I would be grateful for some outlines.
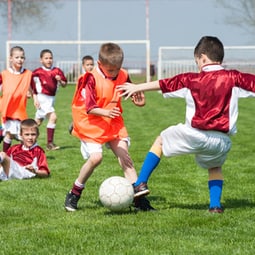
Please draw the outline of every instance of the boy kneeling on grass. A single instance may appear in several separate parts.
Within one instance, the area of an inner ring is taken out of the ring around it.
[[[38,126],[35,120],[31,119],[26,119],[21,122],[20,129],[20,135],[23,143],[11,146],[6,153],[4,152],[0,152],[0,180],[21,179],[26,179],[36,177],[48,177],[50,174],[46,157],[44,150],[39,146],[37,144],[37,139],[39,135],[39,131]]]

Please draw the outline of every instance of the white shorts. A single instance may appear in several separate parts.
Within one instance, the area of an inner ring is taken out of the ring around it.
[[[88,143],[84,141],[81,140],[81,153],[84,159],[88,159],[89,158],[91,153],[102,153],[103,151],[103,144],[92,143]],[[128,136],[127,138],[123,138],[122,140],[127,142],[128,146],[130,146],[130,139]],[[106,148],[110,149],[110,147],[109,143],[106,143]]]
[[[215,167],[221,167],[224,163],[226,159],[228,153],[231,148],[231,140],[228,135],[221,132],[215,131],[207,131],[195,129],[186,125],[182,124],[177,124],[179,125],[169,127],[161,132],[162,141],[163,145],[162,146],[163,154],[168,157],[186,154],[195,154],[197,164],[203,168],[209,169]]]
[[[21,140],[20,135],[20,125],[21,121],[17,120],[7,120],[6,122],[2,124],[3,129],[3,133],[4,137],[7,131],[8,132],[13,135],[15,135],[15,137],[19,140]]]
[[[7,181],[5,180],[16,179],[27,179],[35,177],[36,175],[37,174],[33,173],[30,171],[21,166],[16,162],[14,160],[10,159],[10,163],[9,176],[6,175],[1,166],[0,171],[0,180]]]
[[[55,111],[54,106],[55,100],[55,96],[51,96],[43,94],[38,94],[37,97],[40,104],[40,108],[38,108],[35,114],[35,118],[38,119],[45,119],[48,113],[54,112]]]

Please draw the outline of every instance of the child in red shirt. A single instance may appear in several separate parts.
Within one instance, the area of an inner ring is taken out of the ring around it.
[[[35,106],[37,110],[35,115],[35,119],[39,127],[45,118],[49,119],[48,120],[47,129],[47,150],[56,150],[61,148],[54,143],[54,136],[57,119],[57,117],[54,106],[55,102],[55,96],[57,92],[58,87],[58,83],[63,87],[65,87],[67,83],[67,80],[62,70],[57,67],[53,67],[53,53],[48,49],[43,49],[40,54],[40,59],[42,66],[33,71],[33,77],[35,84],[33,90],[34,92]]]
[[[39,135],[39,131],[37,123],[32,119],[27,119],[22,121],[20,127],[21,131],[20,135],[23,143],[11,146],[6,153],[4,152],[0,152],[0,164],[2,168],[0,171],[0,180],[19,179],[23,179],[32,178],[36,176],[41,177],[48,177],[50,174],[46,157],[44,150],[39,146],[37,144],[37,139]]]

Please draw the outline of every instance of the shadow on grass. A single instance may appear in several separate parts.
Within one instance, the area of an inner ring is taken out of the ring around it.
[[[224,203],[224,207],[231,208],[255,208],[255,203],[251,201],[250,201],[247,199],[226,199]]]
[[[203,210],[209,206],[209,203],[199,203],[201,204],[195,203],[188,203],[190,204],[179,203],[173,202],[175,203],[169,202],[167,202],[167,201],[164,197],[150,196],[148,198],[152,204],[153,205],[165,203],[166,207],[169,208],[191,209],[198,210]],[[227,199],[222,203],[224,208],[233,208],[255,208],[255,204],[254,202],[247,199]]]

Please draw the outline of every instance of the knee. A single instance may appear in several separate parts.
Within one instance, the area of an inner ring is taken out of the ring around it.
[[[7,155],[6,153],[2,151],[1,153],[0,151],[0,163],[1,163],[6,159]]]
[[[49,117],[49,121],[52,123],[56,123],[57,121],[57,116],[55,112],[51,112],[53,113],[50,113]]]
[[[95,168],[97,166],[102,162],[103,158],[103,157],[101,153],[95,153],[91,154],[89,159],[91,163]]]

